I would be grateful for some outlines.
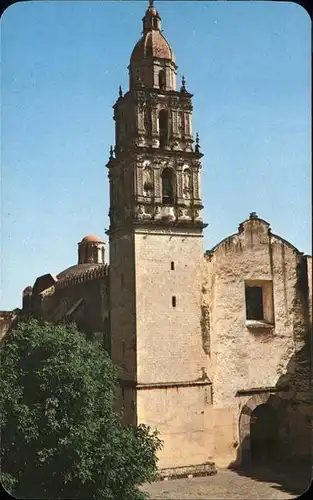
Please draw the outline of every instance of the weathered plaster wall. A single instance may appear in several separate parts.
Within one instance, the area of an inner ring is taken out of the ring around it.
[[[137,390],[137,401],[138,423],[147,423],[160,431],[160,436],[164,443],[164,447],[160,453],[158,467],[161,468],[187,466],[202,464],[212,460],[214,455],[214,444],[213,440],[214,428],[210,393],[212,388],[205,386],[194,386],[192,387],[175,387]]]
[[[235,439],[239,444],[239,419],[240,413],[249,396],[238,397],[237,391],[258,388],[274,387],[279,383],[291,381],[295,370],[295,352],[300,347],[305,335],[306,326],[301,299],[299,293],[299,265],[302,257],[300,253],[289,243],[270,233],[268,223],[257,218],[251,218],[240,226],[239,232],[220,243],[205,259],[206,272],[205,276],[203,302],[206,306],[210,324],[211,364],[209,374],[213,383],[213,409],[232,409],[234,422],[237,423]],[[262,328],[248,326],[245,307],[245,280],[272,281],[273,291],[274,325]],[[228,447],[229,458],[236,458],[237,452],[236,447]],[[217,444],[215,460],[219,463],[220,448]]]

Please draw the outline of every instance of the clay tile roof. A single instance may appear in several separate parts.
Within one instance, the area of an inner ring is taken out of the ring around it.
[[[148,56],[150,51],[151,56],[171,60],[175,63],[175,58],[171,48],[169,44],[163,35],[159,31],[155,30],[146,33],[136,44],[131,56],[131,62],[139,61]]]
[[[81,242],[86,242],[86,243],[90,242],[94,242],[103,243],[103,242],[98,236],[94,235],[88,235],[84,237]]]
[[[63,271],[57,275],[58,281],[56,284],[57,288],[84,282],[91,280],[105,278],[108,273],[108,264],[90,263],[85,264],[80,264],[74,265]]]

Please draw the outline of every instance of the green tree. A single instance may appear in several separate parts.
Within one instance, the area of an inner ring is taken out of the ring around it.
[[[123,426],[114,408],[115,393],[118,373],[109,356],[99,343],[91,342],[73,325],[54,326],[49,324],[41,325],[37,320],[29,320],[18,324],[5,340],[1,349],[1,385],[0,389],[1,431],[1,476],[3,486],[14,495],[22,498],[45,499],[70,498],[109,500],[135,500],[145,498],[144,494],[138,490],[137,486],[154,478],[156,473],[156,452],[162,446],[157,433],[142,425],[135,428]]]

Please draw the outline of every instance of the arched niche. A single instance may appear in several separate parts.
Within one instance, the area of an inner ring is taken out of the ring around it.
[[[162,172],[161,176],[162,190],[162,201],[163,205],[173,205],[175,200],[176,186],[176,176],[174,171],[172,168],[166,167]]]
[[[166,86],[166,77],[165,72],[163,69],[159,71],[158,78],[159,87],[161,90],[165,90]]]

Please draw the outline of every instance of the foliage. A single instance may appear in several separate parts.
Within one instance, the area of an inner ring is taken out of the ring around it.
[[[0,389],[1,429],[1,476],[4,487],[16,496],[24,498],[72,498],[104,500],[138,500],[146,497],[136,488],[139,484],[152,480],[156,472],[156,452],[161,446],[157,433],[142,425],[134,428],[123,426],[114,408],[118,372],[105,350],[99,344],[90,341],[72,325],[41,325],[37,320],[29,320],[18,324],[5,340],[1,350],[1,385]]]

